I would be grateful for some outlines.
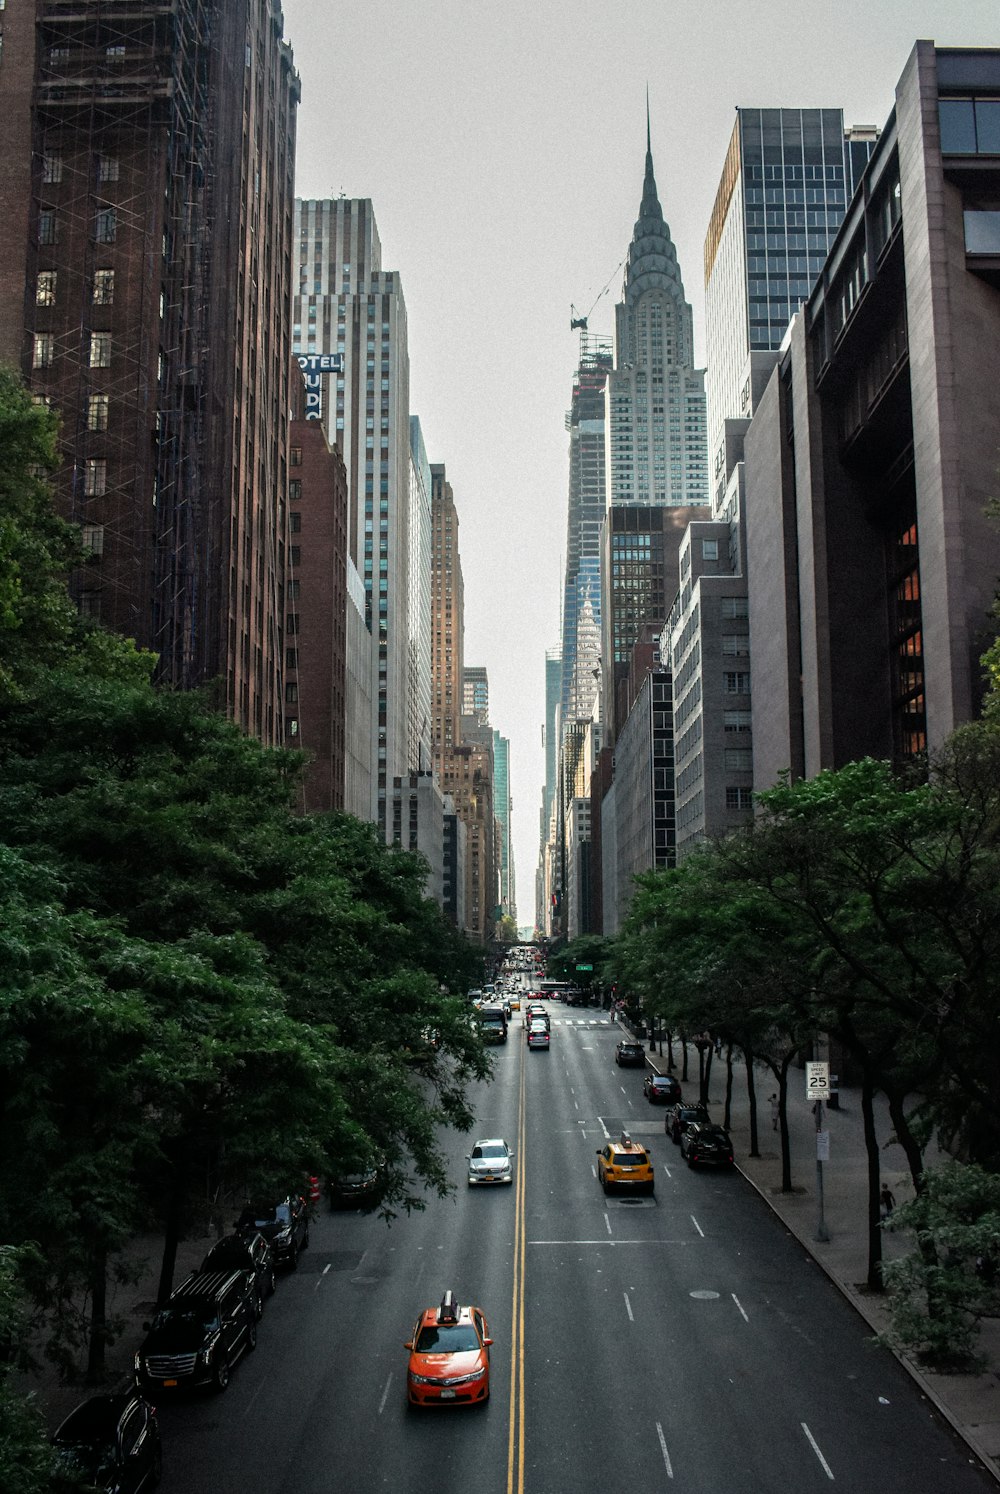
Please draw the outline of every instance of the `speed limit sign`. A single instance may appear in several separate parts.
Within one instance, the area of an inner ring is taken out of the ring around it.
[[[830,1090],[829,1079],[829,1062],[806,1062],[806,1072],[807,1099],[811,1101],[821,1100],[826,1101],[829,1097]]]

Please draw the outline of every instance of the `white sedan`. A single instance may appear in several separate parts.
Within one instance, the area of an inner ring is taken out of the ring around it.
[[[478,1139],[467,1156],[468,1166],[468,1183],[469,1187],[484,1185],[511,1184],[513,1180],[512,1151],[502,1138]]]

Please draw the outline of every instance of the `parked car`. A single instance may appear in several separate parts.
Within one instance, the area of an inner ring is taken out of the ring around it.
[[[256,1287],[255,1300],[258,1320],[262,1314],[265,1297],[272,1296],[276,1288],[276,1264],[270,1244],[259,1231],[248,1231],[242,1234],[235,1233],[221,1238],[210,1250],[202,1262],[201,1271],[223,1271],[242,1270],[251,1275]]]
[[[705,1122],[689,1122],[682,1132],[680,1140],[681,1155],[686,1158],[690,1169],[700,1165],[711,1165],[729,1167],[734,1166],[734,1155],[731,1139],[726,1131],[719,1125]]]
[[[300,1195],[290,1194],[276,1204],[254,1203],[245,1207],[235,1225],[237,1232],[241,1234],[257,1231],[268,1241],[277,1264],[297,1269],[299,1251],[306,1249],[309,1243],[309,1218],[306,1202]]]
[[[380,1199],[385,1173],[385,1164],[380,1156],[367,1156],[363,1154],[357,1160],[356,1169],[335,1174],[329,1179],[328,1188],[331,1209],[346,1208],[374,1208]]]
[[[194,1273],[182,1282],[152,1322],[143,1325],[147,1335],[136,1355],[134,1364],[137,1387],[142,1392],[186,1389],[209,1384],[220,1393],[228,1388],[232,1367],[242,1355],[256,1348],[255,1288],[251,1277],[244,1271]]]
[[[66,1489],[92,1488],[102,1494],[137,1494],[153,1488],[161,1481],[162,1463],[160,1430],[154,1408],[137,1392],[94,1396],[75,1408],[54,1433],[52,1441],[60,1456],[60,1473],[65,1472]]]
[[[645,1051],[641,1042],[629,1039],[619,1041],[616,1048],[615,1061],[620,1066],[646,1067]]]
[[[672,1104],[682,1101],[682,1091],[679,1081],[672,1075],[661,1075],[650,1072],[644,1077],[643,1091],[649,1103],[661,1103]]]
[[[671,1137],[675,1144],[679,1143],[684,1127],[690,1123],[710,1122],[711,1118],[706,1107],[700,1103],[690,1103],[680,1102],[673,1105],[665,1117],[665,1130]]]

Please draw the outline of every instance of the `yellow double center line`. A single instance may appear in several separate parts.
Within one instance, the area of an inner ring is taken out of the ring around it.
[[[526,1152],[525,1107],[526,1084],[525,1043],[520,1044],[518,1113],[517,1118],[516,1147],[514,1250],[512,1300],[507,1494],[523,1494],[524,1484],[525,1442],[524,1412],[525,1400],[524,1333],[525,1226],[525,1158]]]

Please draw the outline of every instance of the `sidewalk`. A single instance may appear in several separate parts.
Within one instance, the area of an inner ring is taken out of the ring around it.
[[[789,1075],[787,1107],[793,1193],[782,1195],[780,1136],[773,1131],[768,1101],[778,1086],[769,1068],[756,1068],[759,1158],[750,1158],[749,1106],[744,1063],[734,1063],[730,1132],[738,1168],[785,1225],[795,1235],[875,1333],[888,1326],[883,1301],[867,1293],[867,1165],[859,1091],[840,1087],[838,1109],[826,1109],[824,1124],[830,1135],[830,1160],[823,1165],[824,1218],[830,1241],[815,1239],[818,1220],[815,1120],[805,1093],[805,1072],[794,1068]],[[944,1375],[925,1372],[905,1353],[896,1356],[923,1392],[1000,1483],[1000,1319],[983,1321],[979,1346],[989,1367],[980,1375]],[[882,1151],[882,1174],[900,1206],[914,1195],[903,1149],[888,1140],[893,1131],[883,1096],[876,1097],[876,1128]],[[726,1071],[725,1058],[713,1059],[709,1094],[712,1117],[721,1123],[724,1114]],[[886,1260],[906,1254],[911,1246],[905,1235],[886,1232],[882,1251]],[[698,1055],[689,1044],[689,1078],[684,1087],[685,1099],[698,1097]],[[647,1061],[656,1072],[666,1072],[667,1057],[647,1052]],[[674,1043],[675,1075],[681,1077],[679,1044]]]

